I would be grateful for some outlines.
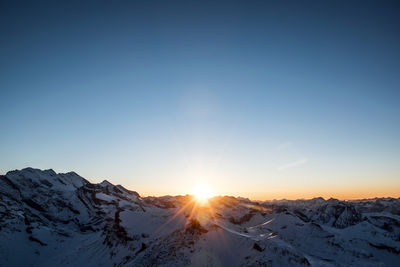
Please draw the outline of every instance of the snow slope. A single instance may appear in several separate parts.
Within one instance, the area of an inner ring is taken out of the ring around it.
[[[319,198],[309,200],[254,202],[244,198],[218,197],[209,200],[208,205],[199,206],[191,196],[142,197],[137,193],[106,181],[94,185],[73,172],[59,175],[52,170],[27,169],[12,171],[0,177],[0,266],[204,266],[400,266],[400,199],[387,198],[352,201],[326,200]]]

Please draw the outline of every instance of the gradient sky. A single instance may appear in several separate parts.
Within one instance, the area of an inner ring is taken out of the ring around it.
[[[232,2],[110,1],[106,2],[40,1],[0,1],[0,173],[29,166],[61,172],[74,171],[93,182],[99,182],[105,179],[146,195],[189,194],[197,183],[207,183],[215,194],[239,195],[255,199],[327,197],[352,198],[383,196],[400,197],[400,4],[386,1],[302,1],[288,2],[248,1]]]

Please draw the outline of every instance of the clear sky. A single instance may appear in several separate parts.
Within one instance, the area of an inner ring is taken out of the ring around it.
[[[61,172],[74,171],[95,183],[106,179],[115,184],[121,184],[144,195],[187,194],[198,183],[208,184],[215,194],[239,195],[255,199],[327,197],[352,198],[383,196],[400,197],[400,7],[396,2],[380,1],[276,1],[175,2],[167,1],[91,1],[86,3],[70,1],[0,1],[0,173],[29,166]]]

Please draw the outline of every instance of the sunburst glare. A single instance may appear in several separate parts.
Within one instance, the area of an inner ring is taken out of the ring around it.
[[[204,184],[199,184],[201,185],[197,185],[194,189],[193,194],[197,202],[202,203],[204,203],[208,201],[208,200],[212,195],[212,191],[208,186]]]

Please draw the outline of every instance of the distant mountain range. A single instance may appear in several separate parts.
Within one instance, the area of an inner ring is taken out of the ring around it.
[[[195,266],[400,266],[400,199],[390,198],[381,198],[352,201],[342,201],[334,199],[288,200],[257,202],[242,198],[228,197],[215,197],[209,200],[209,204],[203,206],[196,203],[192,196],[141,197],[138,193],[107,181],[97,184],[92,184],[74,172],[57,174],[52,170],[27,169],[12,171],[0,177],[0,266]]]

